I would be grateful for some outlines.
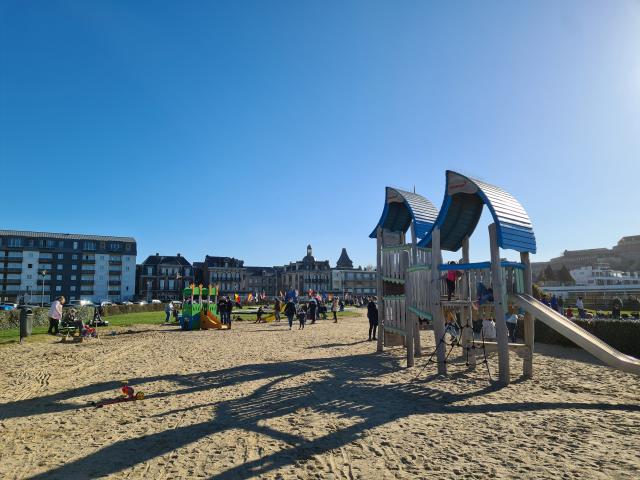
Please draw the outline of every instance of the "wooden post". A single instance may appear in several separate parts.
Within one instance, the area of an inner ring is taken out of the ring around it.
[[[475,350],[471,349],[473,342],[472,320],[471,293],[471,287],[469,284],[469,270],[463,272],[463,276],[461,297],[469,302],[468,306],[463,307],[461,314],[462,332],[461,336],[462,350],[463,357],[468,359],[469,367],[474,370],[476,363]],[[462,248],[462,260],[464,264],[469,264],[469,237],[466,236],[463,241]]]
[[[414,356],[421,357],[421,343],[418,316],[411,312],[409,312],[413,327],[414,347]],[[411,264],[415,267],[417,265],[418,258],[417,251],[417,234],[416,236],[414,221],[411,224],[412,250],[411,248],[412,260]],[[410,306],[416,306],[416,295],[421,294],[417,291],[416,286],[412,281],[411,288],[411,302]]]
[[[446,375],[447,371],[445,362],[446,352],[445,345],[442,341],[445,333],[445,327],[443,314],[441,306],[440,287],[440,276],[439,265],[441,261],[440,236],[440,230],[436,227],[432,232],[432,261],[430,290],[432,297],[432,301],[433,309],[432,313],[433,319],[436,350],[438,374]]]
[[[533,358],[535,334],[535,320],[529,312],[525,312],[524,327],[524,342],[529,349],[529,356],[524,359],[523,366],[523,376],[526,378],[532,378],[533,374]],[[524,293],[528,295],[533,295],[532,284],[532,274],[529,256],[529,252],[524,252],[520,254],[521,261],[524,265]]]
[[[504,386],[508,385],[510,377],[509,362],[508,331],[506,326],[505,311],[505,291],[502,276],[502,269],[500,263],[500,255],[497,237],[497,226],[493,222],[489,227],[490,246],[491,256],[491,270],[494,301],[495,318],[499,363],[499,383]]]
[[[384,308],[383,291],[382,268],[382,256],[383,240],[382,227],[377,227],[377,296],[378,318],[379,322],[377,334],[377,352],[383,352],[384,338]]]

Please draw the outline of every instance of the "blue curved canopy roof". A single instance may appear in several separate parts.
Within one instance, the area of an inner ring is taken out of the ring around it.
[[[438,215],[438,211],[432,203],[422,196],[417,194],[390,187],[386,187],[385,194],[385,204],[383,212],[379,221],[370,235],[370,238],[376,238],[376,231],[379,226],[392,231],[399,231],[406,232],[413,220],[416,234],[418,240],[422,239],[431,229]]]
[[[492,215],[497,228],[498,243],[500,248],[532,253],[536,253],[536,243],[532,225],[527,213],[522,206],[511,194],[496,186],[463,175],[452,171],[446,171],[446,191],[444,201],[438,217],[434,223],[433,228],[439,228],[441,233],[441,249],[449,251],[456,251],[461,248],[464,238],[471,235],[475,229],[481,216],[484,205],[488,207]],[[423,247],[430,246],[432,228],[418,244]]]

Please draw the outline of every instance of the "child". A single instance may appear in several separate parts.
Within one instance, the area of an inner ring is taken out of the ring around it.
[[[258,309],[257,314],[256,312],[257,317],[256,321],[253,323],[265,323],[263,319],[262,318],[263,313],[263,309],[261,305]]]
[[[505,315],[506,325],[508,330],[509,338],[509,342],[516,343],[516,332],[518,317],[515,312],[514,307],[510,306],[509,311]]]
[[[307,309],[306,305],[304,305],[298,310],[297,317],[299,321],[299,329],[304,329],[306,321]]]
[[[485,340],[495,340],[497,335],[496,334],[495,322],[491,319],[484,319],[482,323],[482,335]]]

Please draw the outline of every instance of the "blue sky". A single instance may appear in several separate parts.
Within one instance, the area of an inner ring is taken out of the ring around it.
[[[630,0],[545,2],[311,1],[146,2],[142,1],[0,1],[0,159],[3,181],[2,228],[135,236],[140,255],[180,252],[194,262],[206,254],[237,256],[249,264],[274,265],[302,257],[310,241],[318,258],[336,261],[343,246],[358,265],[375,262],[375,243],[367,237],[381,213],[385,185],[416,190],[440,206],[447,167],[502,186],[522,201],[535,226],[539,252],[533,260],[545,260],[571,249],[613,245],[622,235],[639,234],[638,193],[640,138],[640,2]],[[485,217],[470,246],[473,259],[488,259]]]

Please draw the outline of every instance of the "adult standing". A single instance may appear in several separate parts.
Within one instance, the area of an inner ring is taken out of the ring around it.
[[[226,301],[227,322],[228,328],[231,329],[232,321],[232,313],[234,305],[228,297],[225,297]]]
[[[66,300],[64,296],[60,296],[52,303],[48,315],[49,319],[49,323],[48,334],[55,335],[59,334],[59,323],[62,317],[63,306]]]
[[[337,314],[339,307],[339,297],[334,297],[332,303],[331,309],[333,316],[334,323],[337,323]]]
[[[564,300],[562,296],[559,296],[558,299],[558,312],[564,315]]]
[[[278,322],[280,322],[281,318],[280,313],[281,307],[281,303],[280,299],[276,297],[274,304],[274,310],[275,320]]]
[[[166,318],[165,319],[165,323],[169,323],[171,318],[171,314],[172,312],[173,306],[171,302],[170,302],[166,304],[165,309]]]
[[[289,325],[289,329],[292,330],[293,320],[296,313],[296,308],[294,303],[292,299],[290,297],[284,308],[284,313],[287,318]]]
[[[225,325],[227,324],[227,304],[226,297],[222,296],[220,296],[217,303],[219,316],[222,324]]]
[[[313,324],[316,322],[317,308],[317,302],[315,298],[311,298],[311,299],[308,304],[308,317],[310,321],[311,319],[311,324]]]
[[[576,306],[580,318],[583,319],[585,318],[585,313],[583,301],[581,296],[578,296],[577,300],[576,301]]]
[[[369,332],[368,341],[376,340],[376,334],[378,323],[378,311],[376,303],[373,301],[372,297],[367,304],[367,315],[369,322]]]

